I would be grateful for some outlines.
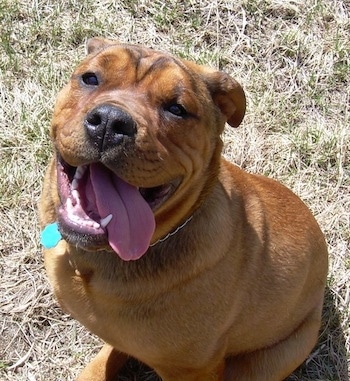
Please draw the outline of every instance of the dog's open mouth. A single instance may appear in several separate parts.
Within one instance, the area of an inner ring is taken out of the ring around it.
[[[179,180],[152,188],[138,188],[127,183],[102,164],[97,163],[76,167],[71,166],[59,158],[57,162],[58,186],[61,203],[59,210],[59,229],[64,238],[72,244],[87,249],[97,249],[109,246],[124,260],[134,260],[139,258],[148,250],[155,228],[154,210],[160,207],[175,191],[179,184]]]

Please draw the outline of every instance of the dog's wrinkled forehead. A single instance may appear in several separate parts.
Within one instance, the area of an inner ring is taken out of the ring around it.
[[[108,81],[110,85],[126,87],[132,85],[144,85],[145,87],[152,85],[156,82],[160,85],[165,82],[180,86],[186,83],[186,87],[196,91],[197,87],[198,79],[194,80],[195,73],[188,68],[181,60],[169,54],[140,46],[123,44],[116,44],[92,53],[80,66],[79,71],[88,71],[93,72],[102,80]]]
[[[71,95],[77,99],[81,94],[81,89],[91,101],[90,95],[101,100],[101,96],[115,99],[117,91],[119,95],[127,93],[130,99],[146,96],[148,101],[147,106],[156,106],[174,103],[189,107],[191,112],[198,116],[197,111],[201,110],[207,114],[210,108],[210,116],[215,114],[216,122],[222,130],[224,121],[234,127],[238,127],[244,117],[246,104],[244,91],[238,82],[228,74],[209,67],[175,57],[170,54],[137,45],[124,44],[110,40],[94,38],[88,41],[87,48],[88,56],[77,68],[73,74],[70,89],[74,90]]]

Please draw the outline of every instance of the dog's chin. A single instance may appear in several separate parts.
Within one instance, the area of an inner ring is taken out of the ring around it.
[[[95,251],[102,250],[113,251],[110,243],[112,234],[110,221],[116,218],[116,214],[127,217],[119,217],[121,231],[128,229],[128,234],[136,237],[141,234],[143,230],[147,230],[148,226],[142,226],[151,224],[154,219],[154,212],[167,202],[172,196],[180,185],[181,179],[177,178],[171,182],[150,188],[136,187],[127,183],[101,163],[94,163],[76,167],[70,165],[58,156],[57,161],[57,181],[58,191],[61,203],[58,209],[58,221],[60,233],[67,242],[86,251]],[[118,230],[119,225],[113,225],[113,229]],[[119,214],[118,205],[123,209]],[[124,229],[123,224],[130,226]]]

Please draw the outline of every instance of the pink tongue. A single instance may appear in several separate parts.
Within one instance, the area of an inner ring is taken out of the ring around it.
[[[108,235],[108,240],[110,245],[120,258],[126,261],[139,259],[147,250],[150,244],[151,239],[155,229],[155,220],[152,210],[143,198],[137,188],[128,184],[121,179],[114,175],[108,169],[101,165],[97,164],[90,164],[90,177],[93,190],[95,194],[97,210],[102,219],[112,213],[113,218],[106,227]]]

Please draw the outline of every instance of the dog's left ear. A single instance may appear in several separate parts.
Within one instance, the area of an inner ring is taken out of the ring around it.
[[[209,69],[205,75],[205,80],[212,95],[214,102],[225,116],[229,125],[233,127],[238,127],[244,118],[246,107],[246,99],[244,91],[240,84],[234,79],[226,73],[218,71],[212,71]]]
[[[191,69],[195,71],[205,82],[210,92],[214,102],[226,118],[227,123],[233,127],[238,127],[242,121],[245,114],[246,106],[246,99],[244,91],[240,84],[234,79],[226,73],[219,71],[207,66],[197,64],[191,61],[186,61],[182,61]]]

